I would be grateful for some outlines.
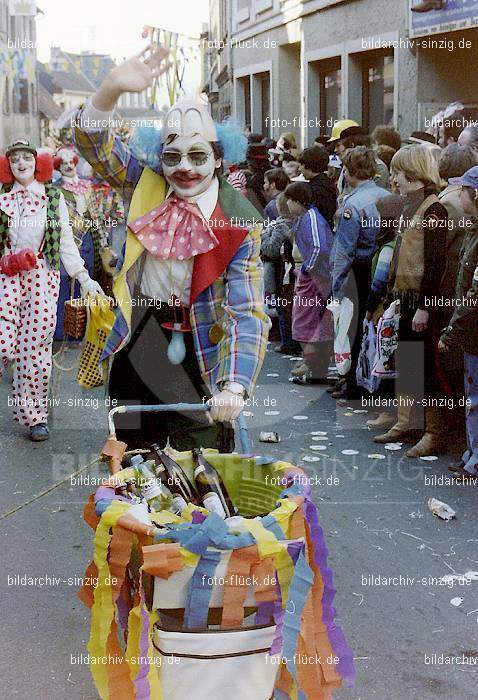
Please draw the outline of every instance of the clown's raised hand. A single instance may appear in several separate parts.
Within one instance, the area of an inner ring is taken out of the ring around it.
[[[139,93],[145,90],[153,84],[154,80],[168,70],[172,63],[168,61],[169,51],[164,47],[156,47],[149,46],[141,52],[111,70],[103,82],[93,99],[93,103],[97,109],[107,111],[113,109],[120,95],[126,92],[134,92]]]

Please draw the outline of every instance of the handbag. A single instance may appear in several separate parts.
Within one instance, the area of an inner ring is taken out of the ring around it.
[[[400,318],[400,300],[395,300],[384,313],[378,324],[376,339],[376,356],[374,365],[372,371],[372,376],[383,378],[396,378],[398,375],[395,365],[395,353],[398,346],[398,334]]]
[[[73,278],[71,282],[71,286],[70,299],[64,302],[64,331],[65,335],[69,336],[76,340],[82,340],[85,334],[87,325],[87,302],[82,298],[74,298],[75,286],[75,279]]]
[[[380,383],[380,378],[371,374],[375,363],[377,353],[376,338],[376,333],[375,326],[372,320],[364,319],[363,324],[362,342],[356,370],[356,377],[357,385],[363,387],[371,393],[373,393],[377,390]]]
[[[87,304],[87,325],[85,335],[85,342],[82,351],[77,379],[80,386],[89,389],[104,385],[107,375],[107,359],[100,363],[100,359],[115,320],[115,314],[111,306],[111,299],[98,297]]]
[[[345,296],[338,304],[336,300],[332,300],[326,307],[332,313],[334,322],[334,351],[335,363],[338,373],[342,376],[346,375],[351,367],[351,349],[348,334],[353,315],[353,302]]]

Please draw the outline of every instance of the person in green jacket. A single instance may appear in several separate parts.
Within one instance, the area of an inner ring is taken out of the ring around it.
[[[468,231],[465,237],[461,254],[461,262],[457,277],[454,312],[449,324],[442,333],[438,347],[441,352],[448,352],[452,349],[458,347],[464,351],[464,377],[466,404],[466,419],[467,449],[463,454],[461,464],[449,468],[450,470],[467,479],[478,480],[478,166],[473,166],[462,177],[450,179],[450,185],[461,185],[460,202],[464,211],[475,219],[474,224]]]

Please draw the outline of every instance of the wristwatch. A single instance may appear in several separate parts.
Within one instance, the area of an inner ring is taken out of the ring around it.
[[[223,388],[232,393],[236,395],[238,395],[244,398],[246,392],[245,388],[239,383],[237,382],[228,382],[224,384]]]

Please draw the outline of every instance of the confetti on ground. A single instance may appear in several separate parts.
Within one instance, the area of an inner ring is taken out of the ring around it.
[[[322,451],[327,449],[327,446],[323,445],[312,445],[308,448],[315,451]]]
[[[325,436],[313,436],[312,439],[314,441],[328,441],[329,438]]]
[[[264,415],[279,415],[280,413],[280,411],[274,410],[269,410],[264,412]]]
[[[292,419],[297,420],[308,420],[309,418],[308,416],[302,415],[297,415],[292,417],[294,418]]]
[[[353,412],[347,411],[349,412],[346,412],[342,415],[347,416],[353,416]]]
[[[252,412],[248,411],[243,411],[243,415],[246,417],[253,417],[254,414]]]
[[[353,413],[358,414],[364,414],[369,412],[365,409],[355,409],[354,408]]]
[[[347,450],[342,450],[342,454],[347,455],[355,455],[359,454],[359,452],[358,450],[346,449]]]
[[[369,453],[368,458],[373,459],[386,459],[386,455],[381,454],[377,453],[378,454],[370,454]]]
[[[325,436],[328,434],[327,431],[312,431],[310,434],[314,436]]]
[[[336,435],[335,438],[345,438],[345,435],[339,434],[341,435]]]
[[[421,460],[426,461],[434,461],[438,459],[438,457],[433,455],[428,455],[430,456],[426,456],[420,457]]]
[[[270,377],[279,377],[279,374],[277,373],[268,373],[267,376]]]
[[[401,445],[400,445],[396,443],[390,443],[385,445],[385,449],[390,451],[394,451],[401,450]]]
[[[299,393],[299,390],[295,389],[291,389],[290,392],[291,393]]]
[[[463,598],[459,597],[455,597],[450,600],[450,604],[454,606],[454,607],[458,607],[462,605],[463,601]]]
[[[319,457],[307,455],[302,458],[302,461],[311,462],[315,462],[320,461],[320,457]]]

